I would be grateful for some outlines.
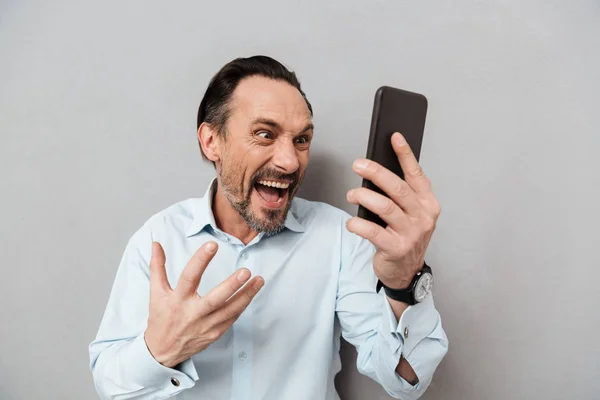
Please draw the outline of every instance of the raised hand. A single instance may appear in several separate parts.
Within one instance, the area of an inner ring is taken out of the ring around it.
[[[347,224],[348,230],[361,236],[373,243],[377,250],[373,262],[375,273],[386,286],[397,289],[406,288],[423,265],[425,253],[440,214],[440,206],[431,189],[430,181],[423,171],[402,134],[396,133],[392,137],[392,145],[397,155],[405,176],[404,180],[376,162],[364,159],[357,160],[354,164],[354,169],[357,174],[371,181],[386,193],[389,198],[365,188],[352,189],[347,195],[348,201],[354,204],[360,204],[378,215],[388,224],[386,228],[357,217],[350,219]]]
[[[196,294],[203,273],[216,253],[218,245],[214,242],[207,242],[196,251],[183,271],[175,289],[172,289],[167,279],[165,267],[165,256],[162,246],[155,241],[152,245],[152,255],[150,263],[150,306],[148,324],[144,337],[149,351],[158,362],[167,367],[173,367],[205,349],[223,335],[247,307],[264,284],[264,278],[257,276],[248,281],[251,274],[249,270],[244,268],[237,271],[203,297]]]

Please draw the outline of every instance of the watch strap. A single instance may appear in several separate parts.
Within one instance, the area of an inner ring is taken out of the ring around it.
[[[386,286],[379,280],[378,280],[376,288],[376,292],[380,293],[379,292],[383,286],[386,296],[394,300],[406,303],[411,306],[416,304],[414,293],[415,287],[424,269],[427,272],[431,273],[431,269],[425,262],[422,268],[413,278],[411,282],[407,288],[403,289],[393,289]]]
[[[396,290],[389,288],[382,284],[385,292],[386,296],[394,300],[398,301],[403,302],[411,306],[416,304],[414,296],[414,291],[407,289]]]

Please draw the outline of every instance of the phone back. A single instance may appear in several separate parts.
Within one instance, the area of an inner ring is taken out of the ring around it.
[[[402,178],[404,178],[397,156],[391,144],[391,137],[394,132],[401,132],[418,160],[419,158],[423,137],[428,103],[426,97],[420,94],[390,87],[384,86],[377,90],[375,97],[370,134],[366,158],[373,160]],[[360,205],[357,216],[384,226],[388,225],[375,214]],[[387,196],[384,192],[368,180],[363,179],[362,186]]]

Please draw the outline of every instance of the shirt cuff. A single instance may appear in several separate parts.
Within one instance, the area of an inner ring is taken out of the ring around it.
[[[192,360],[189,359],[178,365],[177,369],[169,368],[164,366],[154,359],[146,345],[143,332],[133,340],[129,347],[128,356],[131,360],[135,360],[136,369],[133,372],[133,381],[138,383],[144,387],[161,387],[173,395],[185,389],[193,387],[199,378]]]
[[[437,325],[438,321],[438,314],[435,308],[431,294],[422,302],[408,307],[402,314],[399,322],[398,322],[390,304],[384,294],[384,298],[387,311],[383,319],[383,327],[386,333],[390,331],[391,335],[385,335],[391,348],[396,352],[402,346],[402,353],[406,359],[420,342],[431,334]]]

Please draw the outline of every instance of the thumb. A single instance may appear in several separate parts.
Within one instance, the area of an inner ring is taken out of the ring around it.
[[[172,290],[168,281],[165,267],[166,259],[164,251],[160,243],[158,242],[152,242],[152,254],[150,262],[150,288],[151,292],[164,292]]]

